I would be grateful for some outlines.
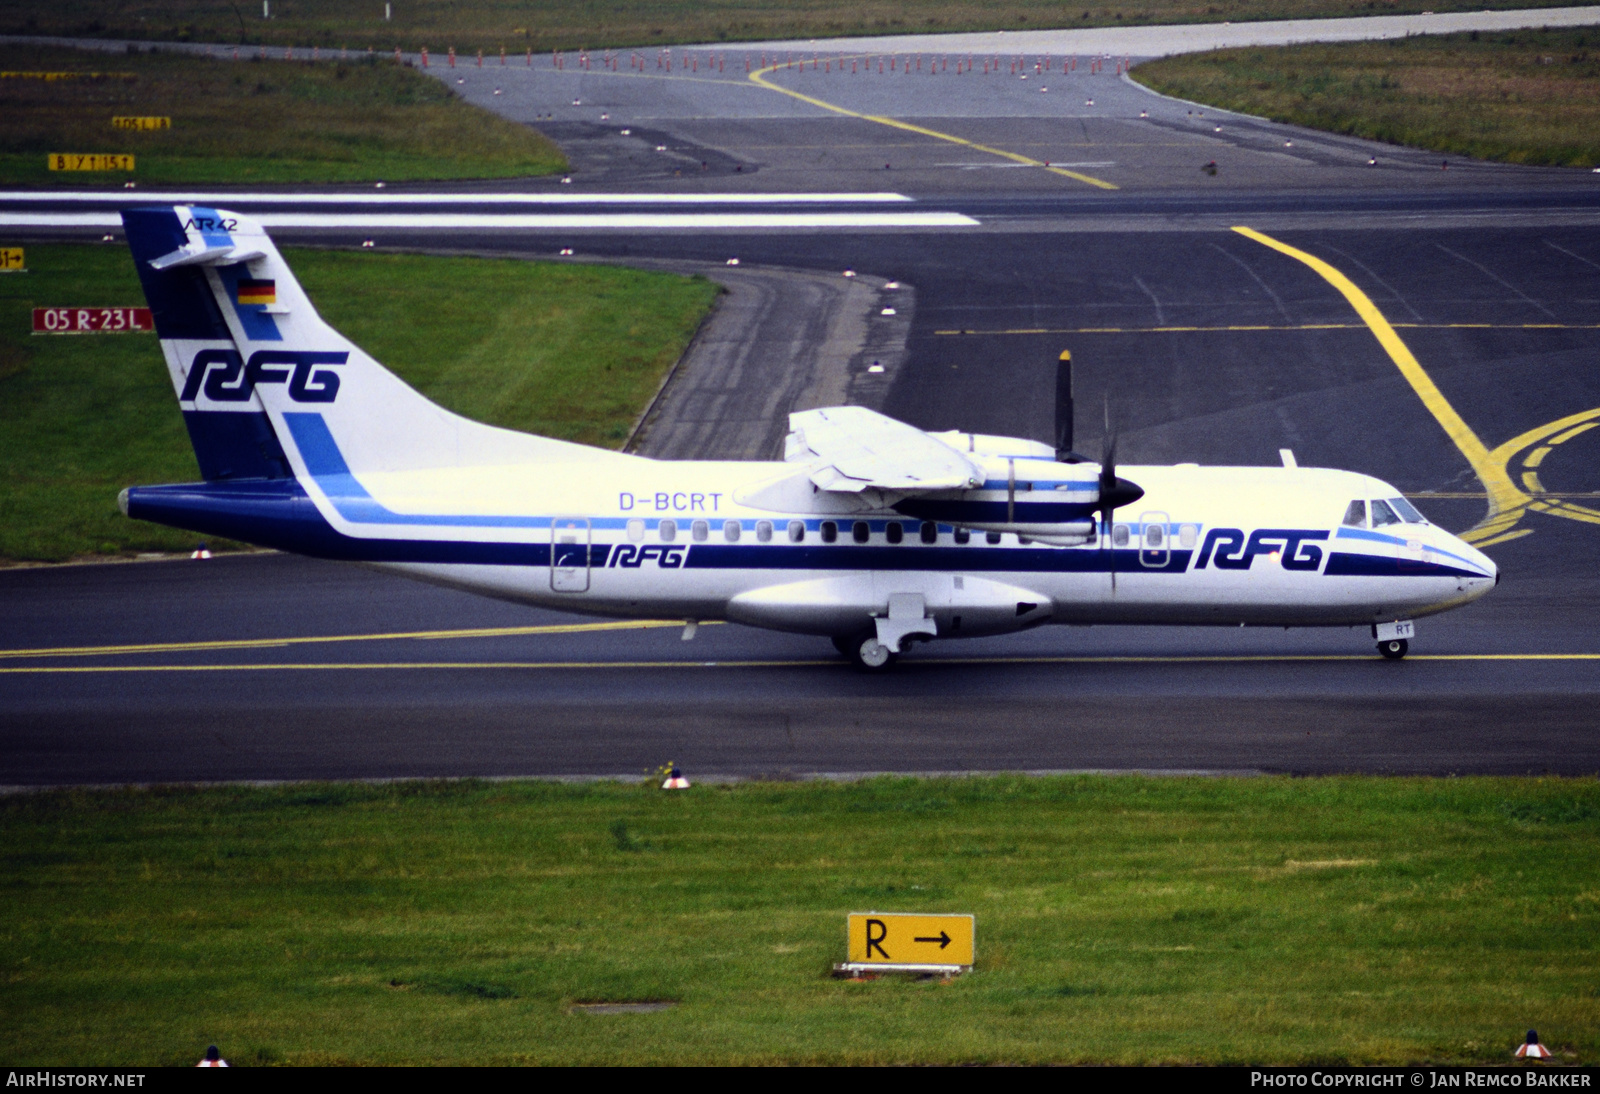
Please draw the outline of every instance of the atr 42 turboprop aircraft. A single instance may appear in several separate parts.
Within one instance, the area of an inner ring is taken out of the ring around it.
[[[1370,627],[1385,657],[1404,657],[1416,617],[1468,603],[1497,584],[1494,562],[1425,519],[1390,485],[1365,475],[1328,469],[1183,465],[1125,468],[1139,485],[1120,477],[1109,449],[1098,465],[1071,454],[1070,362],[1059,366],[1057,446],[999,435],[924,432],[861,407],[834,407],[794,413],[783,462],[661,461],[480,425],[431,403],[322,321],[266,233],[247,218],[220,209],[180,206],[125,211],[124,226],[205,482],[125,489],[118,501],[127,516],[317,557],[359,562],[478,593],[564,610],[622,616],[724,621],[828,637],[862,669],[883,669],[911,641],[1002,634],[1052,622]]]

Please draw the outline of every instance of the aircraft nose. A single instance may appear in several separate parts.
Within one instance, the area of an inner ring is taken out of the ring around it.
[[[1485,572],[1485,576],[1492,579],[1491,583],[1484,587],[1484,591],[1498,585],[1501,575],[1498,567],[1494,560],[1476,548],[1462,540],[1456,539],[1464,556],[1469,559]]]

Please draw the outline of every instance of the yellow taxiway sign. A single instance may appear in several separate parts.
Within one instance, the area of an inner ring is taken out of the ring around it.
[[[975,916],[959,914],[943,915],[867,912],[848,914],[848,959],[851,964],[970,966],[974,963],[975,941]]]

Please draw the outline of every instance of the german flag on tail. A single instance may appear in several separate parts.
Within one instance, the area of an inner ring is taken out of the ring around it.
[[[271,280],[242,279],[238,282],[237,301],[240,305],[271,305],[276,303],[275,281]]]

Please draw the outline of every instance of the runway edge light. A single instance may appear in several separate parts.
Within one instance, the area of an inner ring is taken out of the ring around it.
[[[873,911],[849,913],[847,917],[847,960],[834,966],[835,976],[856,978],[886,973],[937,975],[949,978],[972,970],[975,956],[975,916],[968,914],[887,913]]]
[[[685,789],[690,788],[691,784],[683,775],[679,767],[673,763],[670,767],[668,775],[662,785],[662,789]]]

